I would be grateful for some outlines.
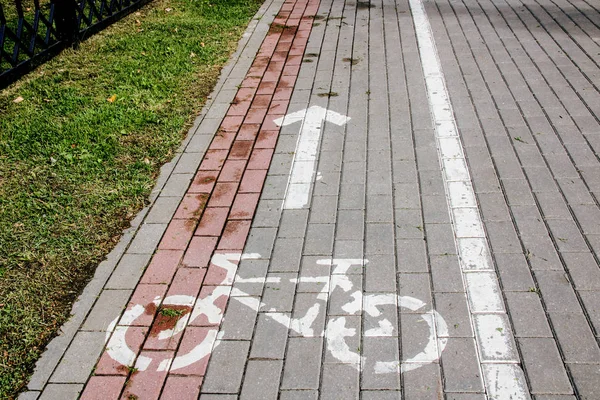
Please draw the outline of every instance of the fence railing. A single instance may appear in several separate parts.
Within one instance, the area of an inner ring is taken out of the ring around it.
[[[152,0],[0,0],[0,89],[4,88],[37,66],[55,55],[67,46],[74,46],[85,37],[97,32],[112,23]]]

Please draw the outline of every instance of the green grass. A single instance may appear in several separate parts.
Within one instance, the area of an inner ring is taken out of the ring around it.
[[[168,308],[164,307],[160,309],[160,314],[163,316],[167,317],[172,318],[180,316],[184,314],[184,310],[180,309]]]
[[[18,14],[16,5],[16,1],[10,0],[11,1],[2,2],[1,6],[7,21],[11,21],[12,19],[16,18]],[[26,17],[32,16],[35,11],[35,4],[34,0],[21,0],[22,7],[23,13]],[[49,10],[50,8],[51,0],[39,0],[40,9],[45,10]]]
[[[69,50],[0,93],[0,399],[13,398],[24,387],[37,359],[49,341],[68,317],[73,301],[93,274],[96,266],[117,242],[128,222],[144,205],[162,164],[169,160],[216,81],[220,69],[230,55],[249,20],[259,6],[259,0],[158,0],[84,42],[77,51]]]

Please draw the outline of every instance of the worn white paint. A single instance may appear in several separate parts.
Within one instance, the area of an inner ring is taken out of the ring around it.
[[[328,350],[334,358],[359,370],[364,367],[365,361],[358,351],[352,351],[346,342],[346,338],[357,335],[355,329],[346,327],[346,317],[331,318],[324,331],[315,331],[314,324],[321,312],[325,312],[330,293],[337,288],[347,293],[354,289],[352,282],[346,274],[352,266],[362,267],[369,261],[361,259],[324,259],[316,261],[319,265],[330,265],[333,270],[330,276],[290,278],[291,283],[324,283],[328,290],[319,292],[316,302],[306,311],[305,315],[293,318],[288,314],[271,310],[263,314],[303,337],[325,337]],[[242,259],[261,257],[257,254],[243,254],[227,253],[211,259],[212,263],[228,270],[221,286],[217,286],[203,299],[185,295],[175,295],[164,298],[156,297],[152,302],[157,306],[163,305],[193,306],[192,311],[180,319],[174,328],[164,330],[158,333],[158,339],[166,340],[182,332],[187,325],[203,315],[209,323],[219,325],[223,318],[223,310],[216,305],[216,301],[224,296],[240,302],[254,311],[267,308],[267,304],[231,285],[235,283],[280,283],[282,278],[243,278],[237,275],[237,262]],[[356,314],[363,311],[373,317],[382,317],[377,322],[379,326],[366,331],[363,336],[395,336],[394,327],[388,319],[384,318],[379,306],[390,305],[407,308],[412,311],[417,311],[427,305],[420,300],[406,296],[399,297],[395,294],[363,294],[361,290],[355,290],[351,295],[352,300],[341,307],[350,314]],[[422,317],[429,327],[429,337],[423,351],[401,364],[399,361],[388,363],[376,362],[374,367],[375,373],[386,373],[412,370],[428,363],[437,361],[446,344],[448,335],[445,321],[435,310],[423,312]],[[107,334],[108,345],[107,350],[111,357],[123,365],[130,366],[134,365],[140,371],[146,371],[152,364],[153,358],[145,356],[138,357],[128,346],[126,340],[127,329],[145,312],[145,307],[139,304],[126,311],[122,317],[114,320],[110,325]],[[209,329],[206,337],[190,351],[161,361],[155,368],[159,371],[175,371],[199,361],[210,354],[220,342],[225,332],[215,329]]]
[[[530,397],[527,386],[523,384],[525,379],[524,374],[520,366],[516,364],[494,363],[488,363],[483,365],[484,376],[489,399],[498,400],[506,400],[529,399]]]
[[[398,361],[386,361],[388,362],[380,361],[375,362],[374,371],[377,374],[385,374],[392,373],[399,374],[401,371],[401,363]]]
[[[165,371],[169,369],[169,364],[171,371],[186,367],[202,359],[211,353],[214,348],[217,336],[217,329],[211,329],[207,331],[207,336],[187,354],[177,356],[172,361],[169,359],[162,362],[158,367],[158,371]]]
[[[336,287],[340,287],[344,292],[346,292],[350,291],[353,287],[353,285],[348,276],[344,275],[332,275],[330,279],[329,291],[332,292]]]
[[[152,358],[144,356],[139,357],[135,360],[136,355],[129,347],[126,341],[127,329],[134,324],[135,320],[145,312],[145,306],[137,304],[123,314],[122,319],[117,318],[112,322],[107,334],[110,339],[107,346],[107,352],[110,357],[121,364],[130,367],[134,365],[140,371],[144,371],[152,364]],[[215,317],[214,313],[222,314],[221,310],[210,302],[224,294],[229,292],[230,287],[216,287],[226,289],[226,293],[216,290],[217,295],[213,294],[207,298],[197,302],[195,296],[177,295],[169,296],[161,301],[161,297],[156,297],[153,302],[155,305],[170,306],[192,306],[196,303],[204,304],[207,317],[212,322],[220,322],[221,315]],[[190,352],[182,356],[163,360],[157,367],[158,372],[172,369],[177,365],[181,368],[199,360],[206,355],[206,340],[210,340],[210,333],[206,339]],[[158,340],[168,340],[184,330],[189,323],[205,312],[196,311],[199,307],[191,313],[187,313],[178,320],[174,328],[158,332]],[[118,320],[120,325],[116,326]]]
[[[468,207],[476,207],[477,205],[474,195],[470,189],[467,183],[460,181],[449,181],[448,184],[448,190],[450,194],[450,198],[452,202],[451,205],[453,208]]]
[[[460,238],[458,240],[461,268],[464,271],[493,271],[493,266],[490,259],[489,250],[485,238]]]
[[[216,286],[210,294],[204,298],[197,300],[192,311],[190,321],[193,321],[201,315],[205,316],[210,324],[216,324],[220,322],[222,318],[222,310],[215,304],[217,299],[223,296],[229,297],[231,290],[231,286]]]
[[[351,349],[346,342],[346,338],[356,336],[355,328],[346,328],[346,317],[334,317],[329,320],[324,331],[315,331],[313,325],[321,312],[325,312],[330,294],[337,288],[347,293],[354,289],[352,282],[346,273],[353,267],[361,268],[369,262],[365,259],[321,259],[316,261],[318,265],[326,265],[332,267],[331,275],[325,276],[290,278],[291,283],[323,283],[326,290],[322,290],[316,297],[317,301],[306,311],[305,315],[292,318],[289,314],[277,312],[272,308],[264,315],[279,323],[288,329],[304,337],[325,337],[327,349],[336,360],[360,370],[364,367],[365,363],[359,352]],[[399,296],[391,293],[363,294],[361,290],[356,290],[349,295],[352,299],[346,304],[342,305],[342,309],[350,315],[358,314],[363,311],[371,317],[380,318],[377,322],[378,326],[364,332],[364,337],[390,337],[395,335],[394,327],[388,319],[384,318],[379,306],[392,305],[396,309],[401,306],[415,312],[425,307],[426,303],[409,296]],[[389,363],[376,362],[374,368],[375,373],[386,373],[412,370],[424,365],[438,360],[447,343],[448,332],[446,323],[441,315],[433,310],[423,312],[422,317],[429,327],[429,335],[423,351],[402,363],[398,361]],[[248,278],[236,277],[230,297],[255,310],[267,309],[268,305],[262,302],[258,298],[250,296],[235,286],[239,282],[247,282]],[[261,278],[266,283],[270,278]],[[252,278],[252,282],[256,282],[259,278]]]
[[[324,121],[336,124],[341,126],[347,123],[351,119],[347,117],[319,106],[313,106],[307,109],[291,113],[281,118],[274,120],[277,125],[282,126],[292,124],[297,122],[301,122],[300,132],[295,152],[291,171],[283,207],[285,209],[299,209],[303,208],[308,204],[311,185],[313,180],[321,134],[321,128]]]
[[[470,305],[472,313],[501,313],[505,312],[495,272],[469,272],[464,275]]]
[[[421,314],[422,319],[426,322],[429,328],[429,335],[425,346],[422,351],[413,357],[402,362],[398,361],[376,361],[373,366],[375,374],[381,374],[407,372],[437,361],[447,344],[448,332],[446,322],[440,314],[433,310]],[[360,355],[358,351],[353,351],[346,343],[345,338],[355,336],[355,329],[346,327],[346,317],[337,317],[329,320],[325,334],[329,353],[341,363],[347,364],[359,370],[364,368],[366,359]],[[364,294],[360,291],[355,291],[352,296],[355,300],[351,304],[365,304],[364,311],[371,316],[378,317],[383,314],[377,307],[383,305],[394,305],[408,308],[412,311],[416,311],[425,306],[424,302],[409,296],[397,296],[393,294]],[[379,326],[368,330],[364,333],[364,337],[389,337],[394,336],[394,328],[388,319],[384,318],[378,321]],[[355,310],[354,305],[351,310]]]
[[[362,311],[363,299],[362,293],[359,291],[352,293],[351,296],[353,299],[352,301],[346,304],[341,307],[343,311],[344,311],[350,315],[354,315]]]
[[[436,362],[440,357],[447,344],[448,338],[448,332],[447,325],[443,317],[436,310],[432,310],[421,314],[422,320],[426,322],[429,328],[429,334],[427,342],[423,350],[414,356],[402,362],[396,361],[383,362],[379,361],[375,363],[374,372],[378,374],[406,372],[416,369],[426,364]],[[393,299],[386,295],[366,295],[365,303],[369,307],[364,310],[372,316],[376,316],[381,313],[376,309],[377,305],[390,304],[394,304],[397,298],[397,304],[401,307],[407,308],[412,311],[416,311],[425,306],[424,302],[409,296],[397,296]],[[382,331],[382,336],[392,336],[392,331],[388,332]],[[390,322],[384,319],[384,322]]]
[[[381,316],[381,312],[378,307],[382,305],[394,305],[397,309],[397,295],[391,293],[387,294],[377,294],[363,295],[363,310],[368,314],[373,317],[377,317]]]
[[[226,270],[227,273],[225,278],[221,284],[224,285],[232,285],[238,265],[236,264],[242,259],[256,259],[260,258],[260,255],[255,253],[239,254],[241,253],[215,253],[211,259],[211,263]]]
[[[448,332],[447,324],[442,316],[436,310],[431,310],[420,315],[427,324],[429,328],[429,335],[427,343],[423,350],[411,358],[404,361],[401,365],[401,372],[404,373],[418,368],[424,364],[429,364],[435,362],[439,359],[447,344],[449,335]],[[404,296],[399,299],[403,299],[409,298],[408,296]],[[406,303],[401,301],[400,303]]]
[[[505,327],[509,325],[506,314],[477,314],[475,317],[475,327],[483,345],[481,347],[481,356],[483,361],[492,362],[505,362],[518,363],[519,358],[517,353],[515,344],[510,331],[504,331]]]
[[[484,382],[489,398],[518,400],[530,398],[523,372],[518,365],[519,359],[514,347],[514,340],[503,303],[497,276],[490,262],[488,244],[463,151],[463,147],[456,125],[445,81],[428,18],[423,6],[422,0],[409,0],[411,8],[428,95],[433,122],[436,127],[436,139],[450,214],[452,219],[456,245],[460,258],[460,264],[469,304],[471,321],[475,332],[480,366],[485,376]]]
[[[234,279],[236,283],[279,283],[281,282],[281,278],[277,277],[261,278],[260,277],[254,278],[242,278],[238,276]]]
[[[478,208],[453,208],[452,211],[453,215],[455,236],[458,238],[466,238],[485,237],[483,226],[480,218]]]
[[[110,356],[121,364],[125,366],[129,367],[133,366],[135,361],[136,355],[126,344],[125,336],[127,331],[128,327],[124,326],[117,326],[114,331],[110,340],[107,346],[107,351]]]
[[[190,318],[190,312],[180,318],[172,329],[168,329],[158,332],[158,340],[165,340],[171,338],[182,331],[187,325],[188,321]],[[164,306],[185,306],[192,307],[197,299],[193,296],[177,295],[166,297],[162,304]]]
[[[211,263],[226,270],[226,274],[220,286],[216,286],[210,294],[202,299],[186,295],[172,295],[163,299],[159,296],[154,298],[153,303],[157,306],[184,306],[193,307],[191,311],[179,319],[173,328],[160,331],[158,335],[158,340],[167,340],[182,332],[189,323],[204,315],[209,323],[219,325],[223,317],[223,310],[216,305],[216,301],[223,296],[229,297],[232,290],[231,285],[236,277],[237,263],[244,259],[260,259],[260,254],[223,253],[225,254],[215,254],[211,259]],[[128,328],[134,324],[136,319],[145,312],[145,305],[137,304],[124,312],[123,316],[112,321],[107,332],[106,340],[108,341],[107,352],[111,358],[123,365],[128,366],[134,365],[140,371],[146,371],[152,363],[153,359],[142,355],[135,360],[136,355],[129,347],[126,341],[126,335]],[[187,353],[161,361],[157,367],[157,371],[177,370],[197,362],[212,352],[213,348],[219,344],[217,329],[211,329],[203,340]],[[258,310],[258,305],[248,304]]]
[[[106,333],[105,340],[107,343],[106,352],[114,360],[127,367],[131,367],[136,363],[137,368],[142,371],[146,369],[153,359],[147,357],[141,356],[137,359],[137,363],[135,359],[136,355],[128,346],[126,342],[126,335],[128,327],[140,316],[145,312],[145,307],[138,304],[133,307],[124,313],[122,317],[117,316],[109,325]],[[161,297],[158,296],[153,299],[153,303],[156,305],[160,304]],[[119,326],[116,325],[120,322]]]
[[[135,363],[135,368],[139,371],[143,371],[147,370],[153,360],[152,358],[145,356],[139,356]],[[127,364],[122,364],[125,365]]]
[[[399,307],[406,308],[412,311],[416,311],[425,306],[427,304],[420,300],[409,296],[402,296],[398,298],[399,303]]]
[[[322,306],[318,303],[315,303],[306,313],[303,317],[297,318],[292,318],[288,315],[284,313],[279,313],[274,310],[270,310],[265,315],[289,329],[305,337],[322,337],[324,332],[319,332],[315,333],[312,326],[318,316]],[[256,311],[260,309],[264,309],[268,306],[255,297],[251,297],[239,289],[236,288],[232,289],[231,297],[241,303]]]
[[[355,369],[360,370],[362,362],[362,358],[358,352],[351,351],[346,341],[345,337],[354,337],[357,331],[353,328],[346,328],[346,318],[342,316],[343,317],[332,318],[327,325],[326,334],[327,346],[329,351],[333,357],[342,363],[352,365]]]
[[[305,337],[312,337],[316,335],[312,327],[312,325],[318,316],[322,306],[318,303],[312,305],[306,313],[304,317],[300,318],[296,318],[292,319],[290,328],[301,335]],[[319,334],[315,336],[322,336],[322,333],[317,333]]]
[[[364,336],[367,337],[393,336],[394,328],[391,322],[387,319],[382,320],[378,321],[379,327],[369,329],[365,331]]]

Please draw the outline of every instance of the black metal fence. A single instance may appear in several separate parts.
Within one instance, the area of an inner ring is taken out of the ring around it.
[[[76,46],[80,40],[100,30],[152,0],[40,0],[0,0],[0,89],[4,88],[40,64],[55,55],[61,50],[68,46]]]

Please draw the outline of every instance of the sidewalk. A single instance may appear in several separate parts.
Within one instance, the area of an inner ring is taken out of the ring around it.
[[[600,95],[600,11],[587,1],[483,0],[465,2],[452,0],[268,0],[254,19],[208,104],[174,160],[164,168],[150,203],[99,269],[74,309],[74,315],[43,356],[22,399],[362,399],[516,399],[559,400],[600,398]]]

